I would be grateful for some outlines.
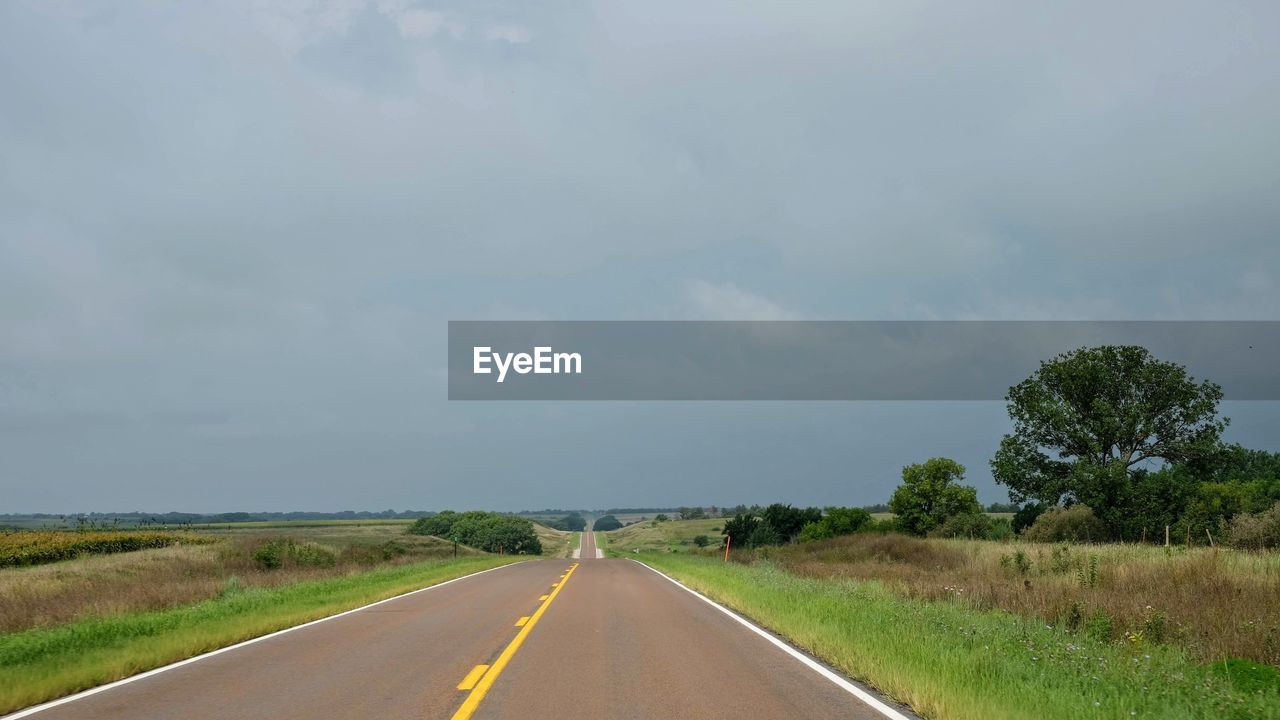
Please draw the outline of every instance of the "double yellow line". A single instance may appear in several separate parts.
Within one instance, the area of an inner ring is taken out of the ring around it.
[[[548,595],[542,596],[543,601],[534,613],[522,624],[518,622],[519,632],[491,665],[477,665],[457,687],[461,690],[470,690],[469,694],[462,704],[452,717],[452,720],[469,720],[487,693],[549,606],[555,599],[580,563],[574,563],[557,583],[553,584],[553,589]]]

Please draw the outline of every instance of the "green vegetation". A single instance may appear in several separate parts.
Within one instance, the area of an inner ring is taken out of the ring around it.
[[[604,532],[610,531],[622,528],[623,524],[613,515],[605,515],[593,521],[593,530]]]
[[[1094,516],[1092,509],[1085,505],[1077,504],[1070,507],[1051,507],[1039,514],[1034,522],[1022,532],[1022,537],[1029,542],[1090,542],[1107,538],[1108,534],[1106,526]]]
[[[572,512],[560,518],[548,521],[546,524],[555,529],[572,532],[581,532],[586,528],[587,521],[580,513]]]
[[[1013,501],[1035,500],[1047,507],[1080,503],[1089,506],[1113,538],[1133,540],[1156,534],[1165,526],[1179,523],[1197,503],[1213,505],[1212,498],[1204,497],[1199,485],[1208,480],[1227,453],[1219,440],[1229,421],[1217,415],[1222,389],[1211,381],[1196,382],[1181,365],[1156,359],[1139,346],[1105,346],[1075,350],[1044,362],[1033,375],[1010,389],[1006,397],[1014,430],[1003,438],[991,464],[994,479],[1008,487]],[[1199,519],[1198,535],[1212,523],[1220,526],[1237,508],[1221,507]],[[1145,467],[1155,461],[1170,466],[1153,473]],[[1280,499],[1279,486],[1275,497],[1255,512]]]
[[[860,508],[827,507],[820,520],[808,523],[802,528],[798,539],[802,542],[806,542],[850,534],[861,531],[871,525],[872,521],[871,515],[866,511]]]
[[[648,523],[636,523],[617,530],[597,533],[597,547],[603,549],[607,547],[609,554],[614,555],[639,551],[686,552],[695,549],[694,538],[699,535],[719,537],[724,520],[716,518],[685,521],[672,521],[654,524]],[[607,542],[600,542],[599,538],[605,538]]]
[[[411,534],[433,536],[451,540],[478,549],[503,554],[542,554],[542,546],[532,522],[526,518],[483,511],[469,511],[460,513],[447,510],[437,514],[419,519],[406,531]]]
[[[596,531],[594,533],[594,537],[596,549],[602,553],[607,549],[608,545],[607,534],[604,532]]]
[[[543,550],[542,556],[547,557],[564,558],[571,557],[572,552],[580,538],[580,534],[563,531],[535,522],[533,526]]]
[[[82,531],[21,531],[0,533],[0,567],[30,566],[70,559],[83,555],[118,553],[177,545],[195,545],[216,542],[214,538],[185,533],[157,531],[108,531],[86,530]]]
[[[196,531],[261,530],[319,528],[388,527],[404,528],[412,524],[417,518],[412,519],[372,519],[350,520],[316,519],[228,522],[215,523],[193,524],[184,528]]]
[[[253,551],[252,558],[263,570],[275,570],[286,566],[299,567],[333,567],[337,562],[337,555],[323,546],[312,542],[299,542],[291,538],[275,538],[262,543]]]
[[[1232,519],[1228,528],[1227,539],[1234,546],[1247,549],[1280,548],[1280,501],[1270,509],[1256,514],[1242,513]]]
[[[730,547],[747,548],[781,544],[796,539],[806,525],[817,523],[823,520],[822,511],[816,508],[797,509],[788,504],[775,503],[756,513],[739,514],[725,520],[723,527],[723,535],[730,539]]]
[[[90,617],[67,624],[0,635],[0,701],[0,712],[13,710],[127,676],[211,650],[467,574],[513,562],[519,558],[483,556],[383,568],[359,574],[270,588],[245,589],[229,581],[218,598],[176,608],[103,617]]]
[[[254,524],[259,527],[296,526],[307,526],[314,523],[362,523],[395,522],[407,524],[418,518],[432,513],[421,511],[398,511],[387,510],[378,512],[346,511],[328,513],[318,512],[238,512],[215,514],[183,513],[143,513],[139,512],[111,513],[54,514],[46,513],[0,513],[0,529],[59,530],[196,529],[204,527]]]
[[[52,564],[0,569],[0,633],[70,622],[90,616],[102,616],[167,608],[217,597],[230,582],[239,587],[275,587],[291,583],[362,572],[381,566],[410,564],[454,556],[453,544],[433,537],[406,535],[402,526],[351,524],[269,530],[231,529],[199,533],[210,540],[222,540],[209,544],[181,545],[105,555],[86,555]],[[283,551],[278,567],[273,563],[271,550],[259,553],[262,548],[274,546]],[[458,555],[475,555],[480,552],[463,546],[457,549]],[[291,553],[284,549],[291,545],[310,549]],[[299,556],[299,552],[313,554],[313,558]]]
[[[687,555],[656,554],[643,559],[709,596],[757,620],[851,676],[866,681],[927,717],[943,719],[1043,717],[1047,720],[1086,718],[1192,718],[1238,720],[1280,717],[1280,688],[1262,683],[1247,685],[1193,660],[1184,650],[1146,640],[1109,642],[1057,625],[996,610],[978,609],[965,601],[930,601],[899,595],[881,582],[795,575],[764,559],[746,565]],[[887,536],[854,536],[827,543],[876,540]],[[810,551],[826,543],[807,543],[783,549]],[[924,546],[956,541],[901,539]]]
[[[965,467],[949,458],[933,458],[923,463],[910,465],[902,469],[902,483],[895,491],[889,504],[900,529],[910,534],[921,535],[927,534],[939,528],[950,518],[957,515],[980,515],[981,508],[977,501],[975,488],[958,484],[964,479]]]

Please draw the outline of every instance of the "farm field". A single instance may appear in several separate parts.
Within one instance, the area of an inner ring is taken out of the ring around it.
[[[723,519],[712,518],[696,520],[675,520],[655,523],[651,521],[638,523],[615,530],[602,533],[606,540],[599,545],[612,553],[628,553],[652,551],[680,552],[695,549],[694,538],[700,535],[708,536],[711,547],[720,544],[720,530],[723,526]]]
[[[88,554],[55,563],[35,566],[0,568],[0,632],[11,632],[84,618],[167,608],[207,600],[237,589],[277,587],[303,581],[360,573],[381,566],[394,566],[453,557],[453,545],[437,538],[405,534],[405,524],[354,522],[262,527],[214,526],[192,533],[201,542],[105,555]],[[459,556],[483,555],[478,551],[459,546]],[[267,567],[273,560],[272,550],[283,554],[277,567]],[[174,533],[160,533],[164,537],[180,537]]]
[[[218,539],[186,532],[182,533],[158,531],[95,531],[34,531],[0,532],[0,568],[38,565],[70,559],[84,555],[101,555],[181,545],[213,544]]]

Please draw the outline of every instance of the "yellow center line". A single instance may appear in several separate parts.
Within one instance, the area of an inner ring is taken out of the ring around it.
[[[482,664],[476,666],[471,670],[457,687],[460,690],[471,690],[483,675],[489,668],[489,665]]]
[[[469,720],[476,710],[479,704],[525,640],[535,625],[558,595],[567,581],[580,564],[574,563],[565,574],[565,580],[554,585],[555,589],[551,592],[489,668],[482,675],[462,704],[452,717],[452,720]]]

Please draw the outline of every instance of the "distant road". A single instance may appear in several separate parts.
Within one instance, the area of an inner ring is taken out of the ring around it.
[[[884,715],[719,610],[641,564],[625,559],[597,559],[593,533],[583,533],[581,560],[538,560],[507,566],[193,662],[32,714],[40,720],[130,720],[399,719],[610,720],[620,718],[777,719],[884,719]]]
[[[581,537],[579,548],[574,550],[572,557],[576,559],[584,558],[593,559],[600,559],[604,558],[603,551],[597,548],[596,546],[593,528],[594,522],[592,521],[583,532],[579,533]]]

